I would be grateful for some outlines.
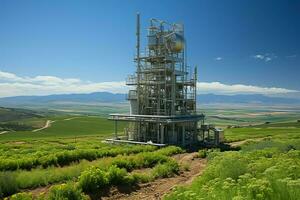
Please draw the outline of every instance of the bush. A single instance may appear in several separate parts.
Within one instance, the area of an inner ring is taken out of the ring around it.
[[[144,152],[137,155],[125,157],[120,156],[115,159],[112,163],[114,165],[115,165],[120,168],[124,168],[128,171],[131,171],[136,168],[150,167],[154,167],[157,163],[163,163],[167,161],[168,159],[168,157],[157,152],[152,153],[146,152]]]
[[[17,193],[19,194],[15,194],[10,197],[10,200],[33,200],[33,197],[31,193]]]
[[[99,192],[100,188],[107,186],[109,183],[107,173],[100,169],[95,167],[92,167],[87,170],[83,172],[82,173],[79,178],[79,185],[82,189],[84,192],[91,193],[95,193]]]
[[[152,176],[150,176],[146,174],[136,173],[134,173],[131,175],[136,182],[137,183],[146,183],[151,181],[155,178]]]
[[[168,200],[178,200],[209,199],[218,200],[237,199],[265,199],[269,200],[292,199],[299,199],[300,192],[300,156],[300,150],[291,150],[287,152],[281,146],[274,143],[276,148],[263,148],[260,150],[254,150],[252,147],[248,149],[250,151],[230,152],[216,153],[214,157],[208,162],[210,163],[202,175],[197,178],[190,187],[181,187],[177,188],[165,198]],[[265,146],[269,147],[269,143],[265,143],[265,141],[261,141],[261,144],[256,146]]]
[[[126,178],[125,178],[127,175],[127,171],[125,169],[121,169],[114,165],[112,165],[108,170],[108,180],[110,184],[115,185],[126,183]]]
[[[206,158],[207,156],[207,150],[205,149],[201,149],[203,150],[199,150],[198,155],[199,158]]]
[[[91,161],[104,157],[114,157],[119,155],[123,155],[136,154],[134,153],[153,151],[157,149],[157,147],[151,146],[123,146],[111,148],[107,148],[97,149],[76,149],[73,145],[69,145],[64,147],[62,151],[57,152],[57,151],[51,154],[43,152],[38,151],[36,154],[23,158],[24,154],[20,159],[19,157],[15,159],[10,158],[0,159],[0,171],[23,169],[29,170],[38,166],[42,166],[46,168],[50,166],[65,166],[70,164],[73,162],[78,162],[83,159]],[[167,147],[167,151],[175,151],[175,149],[168,150]]]
[[[11,195],[17,192],[18,190],[18,188],[16,180],[12,174],[12,172],[0,172],[0,199],[7,196]]]
[[[157,153],[168,156],[176,154],[182,153],[185,151],[181,148],[176,146],[167,146],[169,147],[165,147],[160,149],[156,151]]]
[[[153,177],[156,178],[164,178],[173,176],[174,174],[178,174],[179,170],[179,166],[177,162],[173,160],[169,160],[169,161],[163,164],[159,164],[153,168],[152,173]]]
[[[88,200],[89,198],[81,192],[81,190],[77,188],[74,184],[68,183],[69,184],[64,184],[53,186],[50,189],[47,200]]]

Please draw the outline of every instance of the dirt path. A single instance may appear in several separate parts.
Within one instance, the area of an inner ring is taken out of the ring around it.
[[[67,121],[72,120],[80,117],[71,117],[73,118],[69,118],[63,119],[63,121]]]
[[[267,137],[264,137],[260,138],[256,138],[243,140],[229,143],[231,146],[232,147],[237,147],[242,145],[249,141],[260,141],[266,138]]]
[[[33,130],[31,131],[33,132],[37,132],[50,127],[52,123],[56,122],[55,121],[47,120],[45,126],[41,128]]]
[[[144,184],[139,185],[139,186],[136,190],[132,192],[126,191],[121,192],[116,188],[112,188],[109,196],[103,197],[100,199],[111,200],[115,199],[128,200],[141,200],[139,199],[155,200],[162,199],[163,196],[168,193],[177,186],[187,185],[191,184],[193,180],[201,174],[207,163],[206,159],[195,158],[197,153],[183,153],[185,154],[180,154],[173,157],[181,164],[188,165],[189,167],[189,171],[185,171],[178,175],[174,177],[170,178],[158,179],[152,182]]]
[[[9,131],[2,131],[1,133],[0,131],[0,135],[7,133]]]

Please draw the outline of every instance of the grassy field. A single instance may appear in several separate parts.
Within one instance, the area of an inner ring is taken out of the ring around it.
[[[248,139],[250,139],[268,137],[276,138],[280,139],[284,139],[288,138],[293,139],[299,139],[300,137],[300,122],[287,122],[289,123],[283,122],[285,123],[275,123],[258,125],[250,127],[233,128],[225,130],[225,135],[226,141],[230,142]]]
[[[241,126],[254,125],[261,124],[267,122],[288,122],[295,121],[300,119],[300,109],[296,107],[297,108],[285,106],[272,107],[268,106],[264,107],[254,106],[230,106],[232,107],[224,106],[207,106],[202,110],[200,106],[199,112],[205,113],[207,123],[211,123],[221,127],[225,128],[230,125],[231,126]]]
[[[282,200],[297,200],[300,196],[300,122],[291,122],[289,123],[275,123],[260,125],[253,127],[227,129],[225,136],[227,140],[231,141],[248,140],[242,144],[240,151],[229,151],[225,152],[215,151],[206,152],[200,151],[202,157],[208,155],[209,164],[204,173],[195,180],[190,187],[178,187],[170,194],[164,198],[168,200],[190,200],[205,199],[228,200],[236,199],[250,200],[255,199]]]
[[[10,132],[0,135],[0,141],[17,140],[35,140],[45,138],[45,139],[58,138],[75,138],[89,136],[102,137],[107,137],[112,135],[114,131],[114,122],[110,121],[105,118],[103,118],[96,116],[80,116],[76,115],[74,116],[71,115],[67,116],[62,116],[50,117],[46,119],[51,121],[51,125],[47,128],[36,132],[28,131],[22,131]],[[126,123],[119,123],[118,128],[118,132],[122,133]]]
[[[11,131],[24,130],[32,130],[36,128],[42,127],[46,122],[46,118],[47,114],[46,113],[42,113],[30,110],[13,108],[6,108],[0,107],[0,132],[3,131],[8,131],[13,130]]]
[[[61,115],[30,116],[13,120],[35,124],[42,118],[44,124],[49,120],[50,126],[35,132],[31,131],[10,131],[0,135],[0,199],[9,196],[13,199],[99,199],[103,190],[113,186],[126,185],[130,187],[134,187],[139,184],[178,175],[185,168],[170,156],[184,152],[181,148],[171,146],[166,148],[158,149],[154,147],[133,145],[114,145],[102,143],[103,139],[111,136],[114,131],[114,123],[101,116],[93,116],[73,114],[59,114]],[[298,199],[300,188],[300,162],[299,158],[300,142],[300,131],[299,112],[267,109],[248,110],[238,109],[209,109],[205,111],[209,121],[223,127],[236,126],[240,128],[226,128],[225,133],[226,142],[242,141],[241,151],[232,151],[220,152],[220,150],[200,150],[199,157],[207,156],[208,165],[203,174],[199,177],[188,187],[178,187],[164,198],[169,199]],[[46,193],[40,194],[35,192],[35,188],[47,188]],[[118,129],[121,135],[126,124],[121,122]]]

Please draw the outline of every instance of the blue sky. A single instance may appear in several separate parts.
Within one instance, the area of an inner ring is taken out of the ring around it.
[[[221,91],[223,86],[238,93],[245,93],[252,88],[254,93],[273,94],[297,93],[300,89],[300,1],[282,0],[228,0],[224,1],[210,0],[160,1],[124,0],[94,1],[40,0],[32,1],[0,0],[0,96],[10,96],[28,94],[73,93],[79,88],[78,92],[90,92],[108,90],[111,86],[120,87],[112,91],[119,92],[127,88],[120,86],[127,75],[133,73],[135,69],[133,58],[135,51],[135,12],[141,12],[142,37],[146,37],[146,29],[150,18],[157,18],[173,22],[184,22],[188,51],[188,64],[193,65],[198,65],[200,88],[208,92]],[[274,92],[274,88],[287,89]],[[63,89],[57,87],[69,87],[69,90]],[[234,87],[239,87],[237,92]]]

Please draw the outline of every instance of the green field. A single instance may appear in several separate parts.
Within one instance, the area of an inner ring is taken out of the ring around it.
[[[8,108],[0,107],[0,132],[3,131],[10,131],[29,130],[33,130],[36,128],[42,127],[46,122],[45,116],[46,118],[47,114],[46,113],[42,113],[30,110],[13,108]]]
[[[57,113],[50,115],[33,116],[29,115],[20,118],[20,111],[8,120],[26,123],[32,123],[42,120],[42,128],[49,119],[52,125],[44,129],[37,131],[9,131],[0,135],[0,198],[11,196],[11,199],[47,199],[51,200],[64,198],[69,199],[100,199],[102,189],[122,185],[126,185],[133,188],[140,184],[179,175],[184,169],[188,170],[188,166],[183,166],[169,156],[182,153],[183,149],[171,146],[166,148],[158,149],[150,146],[128,145],[114,145],[101,142],[106,138],[111,137],[114,131],[114,123],[99,115],[97,116]],[[207,156],[208,164],[202,175],[195,179],[191,186],[179,187],[164,197],[168,199],[285,199],[298,199],[300,188],[300,150],[300,131],[299,112],[290,110],[281,112],[270,109],[211,109],[206,110],[207,118],[220,127],[225,127],[225,138],[227,142],[242,141],[240,151],[200,150],[199,157]],[[47,188],[46,193],[40,194],[33,191],[38,188]],[[118,127],[119,134],[122,134],[126,123],[120,123]]]
[[[226,130],[225,136],[227,141],[235,141],[246,140],[242,145],[240,151],[229,151],[225,152],[215,151],[206,152],[200,151],[202,157],[208,155],[209,164],[204,173],[195,180],[190,187],[177,187],[171,194],[167,195],[165,199],[170,200],[186,200],[209,199],[222,200],[241,199],[246,200],[256,199],[283,200],[298,200],[300,195],[300,122],[291,122],[289,123],[275,123],[259,125],[254,127],[240,128],[234,128]]]
[[[58,138],[64,138],[68,137],[73,138],[89,136],[102,137],[100,138],[112,136],[114,129],[114,122],[110,121],[105,118],[103,118],[96,116],[76,116],[78,115],[73,116],[64,116],[50,117],[46,119],[52,121],[51,125],[47,128],[36,132],[28,131],[24,131],[8,132],[4,134],[0,135],[0,141],[15,140],[25,140],[23,139],[31,140],[35,140],[45,138],[45,139]],[[122,133],[126,123],[119,123],[118,128],[118,132]]]
[[[207,123],[217,124],[216,125],[221,127],[234,126],[241,126],[254,125],[261,124],[267,122],[286,122],[295,121],[300,119],[300,109],[296,107],[297,108],[289,107],[254,107],[250,106],[246,107],[239,107],[237,106],[227,107],[207,107],[204,109],[200,109],[199,112],[203,112],[206,116]]]

